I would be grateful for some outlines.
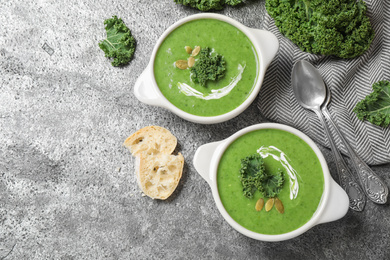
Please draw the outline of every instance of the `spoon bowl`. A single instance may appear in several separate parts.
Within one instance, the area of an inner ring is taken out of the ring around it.
[[[326,87],[319,72],[308,62],[301,60],[303,61],[299,61],[294,65],[292,73],[292,82],[293,90],[294,94],[300,105],[307,109],[319,109],[324,102],[326,98]]]

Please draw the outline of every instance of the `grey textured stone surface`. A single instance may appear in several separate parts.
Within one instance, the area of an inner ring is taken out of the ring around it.
[[[275,243],[259,242],[243,236],[235,231],[223,220],[216,207],[207,183],[196,172],[192,163],[194,153],[200,145],[225,138],[242,128],[263,121],[254,103],[243,114],[225,123],[213,125],[201,125],[187,122],[165,110],[140,103],[132,92],[135,81],[147,64],[154,44],[166,28],[177,20],[199,11],[174,5],[173,0],[147,1],[136,0],[116,1],[69,0],[65,1],[13,1],[1,0],[0,5],[0,246],[0,259],[249,259],[389,259],[390,228],[389,205],[378,205],[368,202],[363,213],[349,212],[346,217],[338,221],[317,226],[296,239]],[[176,191],[167,201],[158,201],[141,196],[134,173],[134,161],[122,144],[126,137],[138,129],[149,125],[159,125],[170,129],[178,139],[179,148],[186,160],[183,177]],[[132,31],[138,43],[134,60],[125,68],[113,68],[96,44],[105,37],[103,21],[113,15],[121,17]],[[247,5],[237,8],[227,8],[221,12],[251,27],[260,28],[264,1],[248,1]],[[390,165],[372,167],[390,186]],[[335,168],[329,150],[321,147],[333,173]]]

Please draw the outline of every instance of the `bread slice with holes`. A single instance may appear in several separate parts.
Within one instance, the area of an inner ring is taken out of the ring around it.
[[[133,156],[137,156],[141,154],[141,153],[151,155],[160,154],[158,153],[167,154],[171,154],[175,149],[177,144],[177,140],[175,136],[168,130],[162,127],[158,126],[149,126],[141,129],[136,132],[127,138],[124,143],[125,147],[129,149]]]
[[[168,129],[158,126],[148,126],[139,130],[130,136],[125,140],[124,144],[136,158],[136,172],[138,185],[144,194],[154,199],[158,199],[165,200],[174,192],[181,178],[184,165],[184,158],[180,153],[177,155],[172,155],[172,153],[175,149],[177,144],[177,140]]]
[[[181,178],[184,164],[184,157],[179,153],[178,155],[164,154],[159,154],[151,156],[146,154],[140,154],[137,158],[138,162],[137,173],[137,178],[138,184],[144,194],[154,199],[165,200],[174,192]]]

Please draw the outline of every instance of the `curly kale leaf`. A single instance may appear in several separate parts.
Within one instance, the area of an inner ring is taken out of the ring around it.
[[[367,120],[373,124],[383,127],[386,127],[390,125],[390,82],[385,80],[374,83],[372,87],[374,92],[366,96],[366,98],[357,103],[353,111],[356,113],[357,117],[361,120]]]
[[[266,0],[266,9],[270,16],[275,20],[275,24],[283,35],[288,38],[303,51],[315,54],[324,55],[333,55],[342,58],[351,58],[356,57],[364,53],[370,46],[373,40],[375,34],[368,17],[366,14],[367,8],[365,3],[361,0],[329,0],[325,1],[321,0]]]
[[[226,64],[225,60],[223,56],[217,53],[211,51],[209,47],[204,47],[200,52],[193,67],[191,67],[191,78],[195,83],[199,83],[202,86],[206,86],[206,82],[209,80],[216,81],[222,78],[225,74],[226,68]]]
[[[263,159],[259,154],[253,154],[241,160],[240,178],[243,188],[243,194],[248,198],[253,198],[254,193],[258,190],[262,193],[264,197],[274,197],[279,194],[284,182],[283,172],[280,170],[275,174],[271,174],[266,172]]]
[[[276,196],[280,191],[282,187],[284,182],[283,173],[280,169],[276,174],[263,174],[260,179],[260,184],[258,187],[259,190],[263,195],[265,197],[271,198]]]
[[[225,2],[226,4],[231,6],[235,6],[239,4],[243,3],[243,0],[225,0]]]
[[[135,51],[136,42],[129,29],[119,17],[113,15],[113,18],[108,19],[104,21],[107,38],[100,42],[99,41],[99,46],[104,52],[106,57],[113,59],[112,64],[114,66],[120,66],[128,64],[131,60]]]
[[[184,5],[185,6],[189,6],[193,8],[199,9],[201,11],[219,10],[223,9],[226,5],[235,6],[239,4],[243,3],[243,0],[174,0],[175,3]]]
[[[243,188],[243,194],[248,198],[252,198],[254,194],[260,185],[260,179],[264,174],[265,170],[264,163],[262,158],[259,154],[255,154],[247,157],[241,160],[240,178]]]

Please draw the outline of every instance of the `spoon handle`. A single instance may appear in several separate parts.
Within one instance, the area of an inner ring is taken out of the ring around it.
[[[388,194],[388,188],[386,185],[375,173],[357,154],[352,148],[348,142],[338,128],[335,123],[332,119],[328,110],[325,105],[322,109],[322,111],[325,116],[331,124],[340,138],[343,144],[349,152],[352,163],[357,173],[364,190],[366,193],[368,198],[374,202],[380,204],[385,204],[387,200]]]
[[[320,120],[322,124],[330,144],[331,148],[333,152],[334,158],[335,161],[340,184],[347,193],[349,197],[349,203],[350,201],[349,207],[356,211],[362,211],[364,208],[366,200],[365,199],[364,193],[359,185],[355,180],[350,171],[348,167],[340,153],[336,147],[336,145],[331,135],[330,131],[320,110],[314,110]]]

